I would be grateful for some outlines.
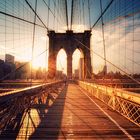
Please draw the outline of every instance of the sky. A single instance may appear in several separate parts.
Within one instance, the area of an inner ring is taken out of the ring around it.
[[[103,16],[103,27],[102,25],[102,21],[101,19],[96,23],[97,20],[101,14],[101,9],[100,5],[99,0],[89,0],[89,4],[87,0],[74,0],[73,14],[72,19],[72,29],[76,32],[82,32],[85,30],[89,30],[95,22],[96,24],[92,29],[91,44],[91,58],[93,70],[94,73],[97,73],[103,69],[104,64],[104,60],[96,55],[96,53],[103,57],[105,52],[106,54],[106,59],[120,68],[131,74],[135,73],[139,73],[140,65],[140,59],[139,55],[140,51],[139,45],[140,39],[140,1],[138,0],[114,0],[110,7],[108,9]],[[16,61],[30,61],[34,58],[33,64],[34,68],[43,67],[48,67],[48,52],[49,46],[48,44],[49,40],[47,34],[47,30],[43,27],[42,21],[50,30],[55,30],[55,32],[64,32],[67,30],[66,21],[65,0],[49,0],[45,0],[45,4],[43,0],[38,0],[37,7],[37,15],[41,18],[42,23],[37,16],[36,20],[35,33],[33,36],[34,25],[28,22],[34,22],[34,13],[24,0],[0,0],[0,11],[7,14],[26,20],[26,22],[6,15],[1,13],[0,16],[0,59],[4,59],[4,55],[7,53],[14,55]],[[70,29],[71,17],[71,0],[67,0],[68,16],[69,29]],[[63,62],[66,57],[65,53],[61,50],[59,58],[62,64],[66,65],[67,62]],[[110,2],[110,0],[101,0],[102,4],[102,12]],[[107,64],[108,71],[117,71],[117,69],[108,63]],[[29,3],[35,11],[35,0],[28,0]],[[58,69],[63,69],[66,74],[66,66],[61,66],[58,64]],[[78,60],[80,55],[78,51],[74,59]],[[75,70],[77,67],[77,62],[73,63]],[[105,41],[103,43],[103,30],[104,32]],[[104,50],[104,45],[106,49],[106,53]],[[34,37],[34,43],[32,42]],[[31,54],[33,49],[33,55]]]

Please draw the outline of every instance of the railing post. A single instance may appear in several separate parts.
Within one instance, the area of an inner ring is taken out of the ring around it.
[[[116,107],[115,99],[116,95],[115,97],[115,91],[113,89],[112,96],[112,107],[114,111]]]

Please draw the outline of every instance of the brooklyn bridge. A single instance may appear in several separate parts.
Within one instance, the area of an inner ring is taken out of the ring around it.
[[[0,0],[0,140],[25,140],[29,139],[40,140],[55,140],[59,139],[82,140],[91,140],[98,139],[104,140],[129,139],[131,140],[140,139],[140,48],[140,0]]]

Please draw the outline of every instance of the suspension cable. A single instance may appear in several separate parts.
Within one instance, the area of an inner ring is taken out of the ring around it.
[[[95,27],[98,22],[108,9],[112,4],[114,0],[111,0],[110,2],[106,7],[102,13],[93,25],[92,24],[91,30]]]
[[[33,58],[34,53],[34,49],[35,39],[35,35],[36,25],[35,27],[36,20],[37,6],[37,0],[35,2],[35,10],[34,21],[33,32],[32,45],[32,51],[31,58]],[[31,84],[32,82],[32,78],[33,74],[32,67],[33,62],[32,60],[31,69]]]
[[[36,15],[39,20],[40,20],[43,25],[47,30],[48,32],[49,30],[49,29],[42,20],[36,12],[28,1],[29,0],[25,0],[25,1],[30,8]]]
[[[82,1],[83,14],[83,20],[84,30],[85,28],[85,19],[84,8],[85,0]]]
[[[101,15],[102,29],[102,33],[103,41],[104,55],[105,67],[105,69],[107,65],[106,64],[106,47],[105,43],[104,30],[104,24],[103,17],[102,12],[103,14],[102,7],[102,1],[100,0],[100,5]],[[106,76],[106,72],[105,70],[105,74]]]
[[[61,24],[62,23],[62,24],[65,24],[62,22],[62,20],[60,20],[60,18],[59,18],[53,13],[53,11],[51,10],[51,8],[50,8],[50,0],[48,1],[48,5],[45,0],[42,1],[44,2],[45,6],[47,6],[48,7],[48,11],[50,11],[48,13],[51,12],[51,13],[54,16],[54,18],[56,18],[57,20]],[[47,27],[49,27],[47,26]],[[56,4],[55,4],[56,5]],[[49,18],[48,18],[49,19]],[[60,22],[61,21],[61,22]]]
[[[89,0],[88,1],[88,8],[89,20],[89,26],[91,30],[91,24],[90,11],[90,4]],[[100,1],[101,1],[102,0],[100,0]]]
[[[49,10],[50,12],[49,8],[50,4],[50,0],[48,2],[49,6],[47,5],[48,6],[48,10],[47,21],[47,27],[49,27]],[[45,3],[46,5],[46,2]]]
[[[106,58],[106,62],[107,62],[112,65],[112,66],[116,68],[120,71],[122,72],[128,77],[140,85],[140,82],[139,81],[135,79],[125,71],[123,70],[119,67],[114,64],[108,60]],[[99,54],[94,51],[90,49],[84,44],[76,38],[72,38],[80,44],[91,52],[92,52],[97,56],[104,60],[105,60],[105,58]]]
[[[72,30],[73,18],[73,8],[74,4],[73,6],[74,1],[72,0],[71,9],[71,21],[70,30]]]
[[[67,26],[67,30],[69,30],[68,19],[68,11],[67,4],[67,0],[65,0],[66,10],[66,18]]]
[[[30,21],[27,20],[13,15],[7,13],[2,11],[0,11],[0,14],[2,14],[16,19],[23,21],[27,23],[32,24],[34,25],[34,22]],[[44,28],[45,28],[45,27],[36,23],[35,25],[40,26],[38,27]]]

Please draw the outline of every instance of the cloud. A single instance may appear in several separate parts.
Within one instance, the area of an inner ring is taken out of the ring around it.
[[[124,19],[122,19],[118,22],[112,23],[108,23],[104,25],[104,29],[105,43],[107,60],[111,61],[114,64],[118,66],[124,70],[129,73],[131,72],[132,74],[133,70],[133,66],[134,66],[134,73],[139,73],[139,69],[140,67],[136,64],[133,65],[133,61],[140,61],[140,59],[139,54],[132,51],[134,48],[134,50],[138,50],[140,51],[140,27],[138,26],[137,26],[140,21],[140,19],[135,19],[134,23],[135,23],[136,26],[133,26],[133,19],[131,18]],[[94,51],[102,56],[104,56],[104,50],[103,41],[102,30],[101,26],[94,27],[96,28],[92,30],[91,45],[91,49],[95,50]],[[96,73],[100,70],[101,70],[104,64],[104,61],[100,58],[94,54],[93,53],[92,60],[92,64],[94,68],[94,72]],[[110,70],[116,70],[116,69],[109,65],[108,68]],[[133,55],[134,55],[134,59],[133,60]],[[133,35],[133,31],[134,29],[134,33]]]

